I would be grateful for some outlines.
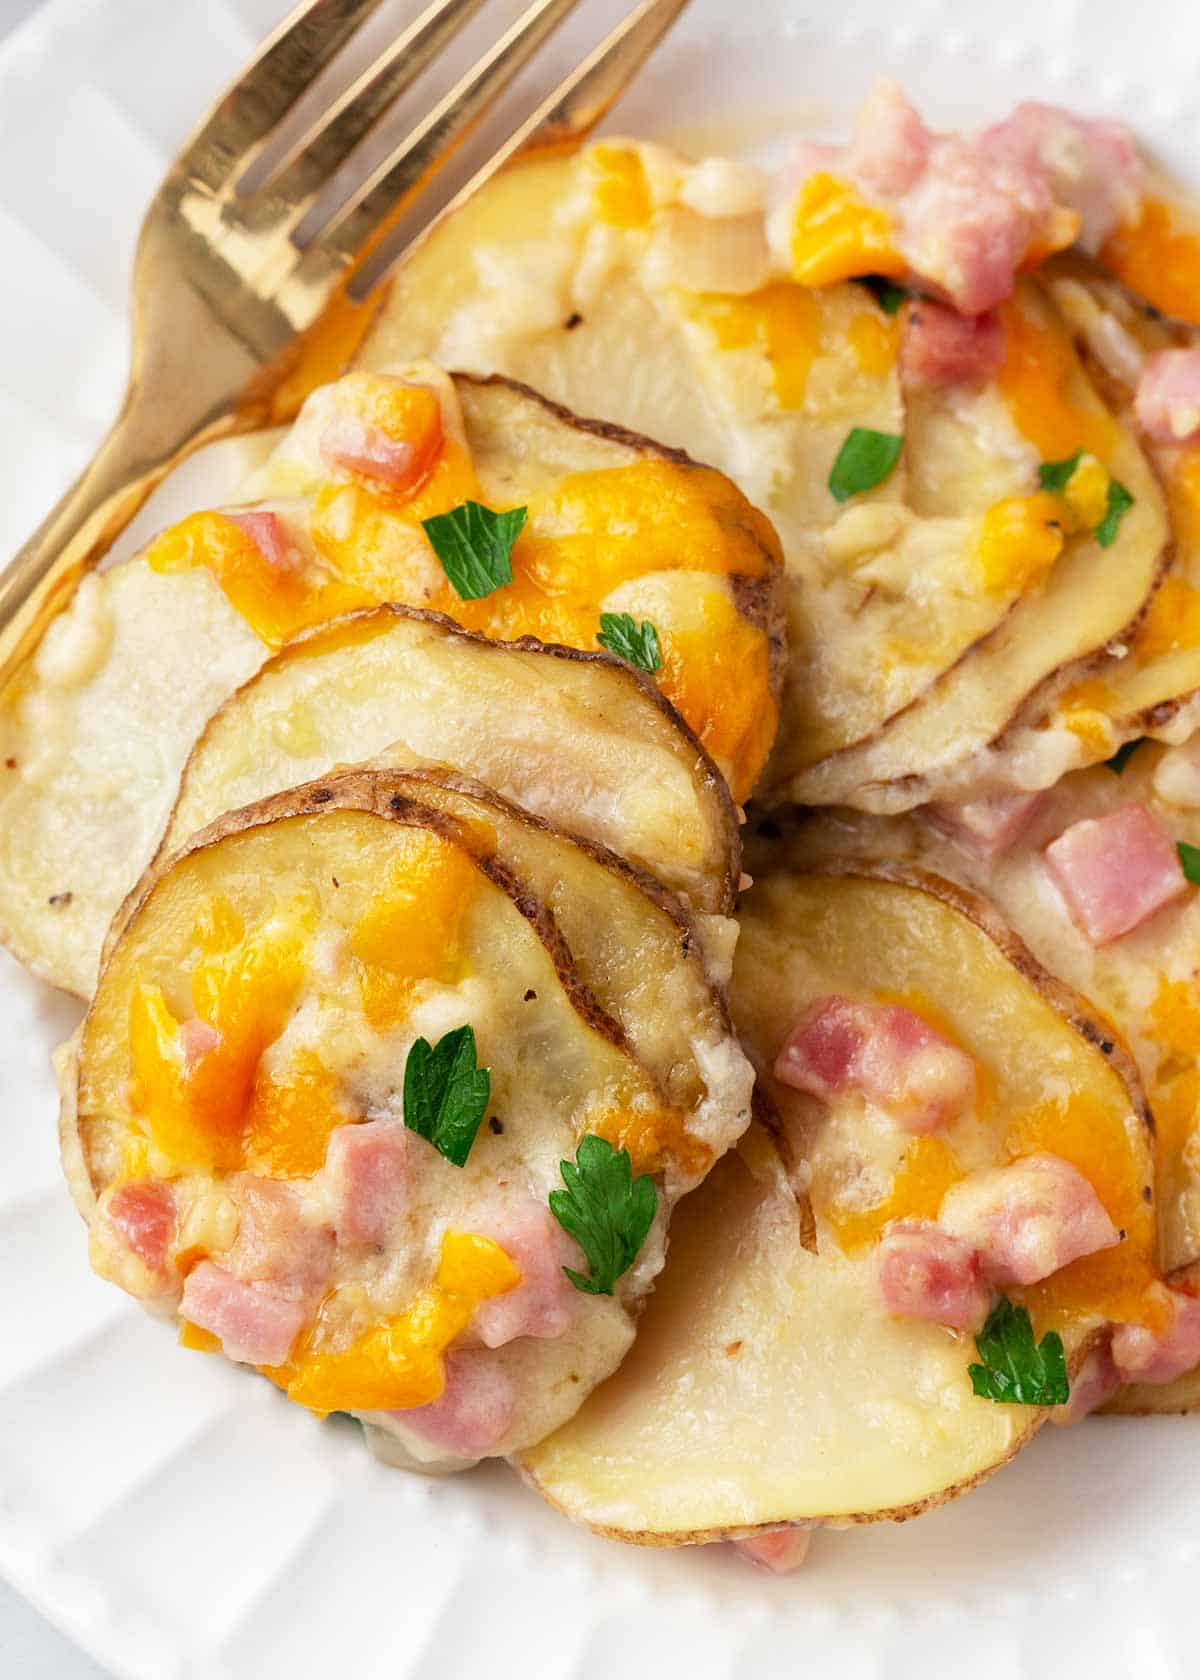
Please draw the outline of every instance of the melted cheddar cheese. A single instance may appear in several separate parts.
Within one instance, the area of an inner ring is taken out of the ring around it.
[[[880,274],[900,279],[907,271],[907,263],[894,246],[891,220],[885,212],[866,204],[850,184],[827,172],[815,172],[803,182],[794,208],[790,247],[793,277],[804,285],[821,286],[867,274]]]
[[[759,349],[765,354],[780,406],[787,411],[803,407],[811,366],[821,347],[821,314],[817,301],[804,286],[780,280],[746,296],[712,293],[698,295],[691,307],[693,317],[710,328],[721,350]]]
[[[965,1175],[950,1147],[937,1135],[922,1135],[907,1144],[886,1198],[863,1209],[834,1200],[818,1209],[832,1228],[842,1251],[850,1252],[875,1241],[890,1221],[913,1218],[936,1220],[945,1193]]]
[[[1129,1132],[1089,1095],[1077,1093],[1065,1101],[1048,1102],[1020,1117],[1010,1128],[1005,1143],[1011,1160],[1038,1153],[1052,1154],[1070,1163],[1088,1180],[1112,1221],[1126,1236],[1118,1246],[1083,1257],[1021,1293],[1036,1324],[1057,1323],[1100,1315],[1113,1321],[1141,1323],[1160,1330],[1166,1323],[1155,1258],[1156,1233],[1152,1205],[1145,1200],[1137,1153]]]
[[[451,1230],[443,1236],[439,1264],[432,1282],[417,1295],[403,1313],[366,1331],[345,1349],[324,1351],[324,1325],[320,1314],[287,1365],[266,1372],[293,1400],[321,1414],[336,1410],[392,1410],[421,1406],[438,1399],[445,1386],[444,1352],[468,1325],[479,1304],[515,1289],[521,1280],[521,1272],[501,1246],[480,1234]]]
[[[1145,199],[1136,220],[1117,229],[1102,248],[1099,259],[1125,283],[1166,314],[1193,324],[1200,324],[1200,234],[1175,229],[1170,207],[1158,199]]]
[[[1005,357],[996,380],[1015,423],[1044,461],[1062,460],[1083,449],[1105,462],[1116,440],[1115,422],[1099,407],[1085,406],[1075,400],[1071,388],[1078,366],[1068,336],[1056,327],[1036,321],[1015,301],[1005,306],[1002,315],[1005,331]]]

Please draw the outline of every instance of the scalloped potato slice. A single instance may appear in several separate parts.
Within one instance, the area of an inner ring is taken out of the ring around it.
[[[519,387],[451,378],[426,366],[419,375],[437,387],[447,413],[445,495],[456,505],[469,447],[469,492],[502,507],[531,501],[529,548],[542,572],[520,591],[517,610],[498,603],[503,590],[480,602],[457,601],[410,509],[374,502],[362,487],[323,485],[319,448],[313,465],[311,412],[251,481],[295,537],[295,555],[279,568],[263,553],[246,576],[227,575],[231,597],[177,526],[168,561],[139,557],[92,576],[54,623],[0,708],[0,937],[45,979],[85,996],[90,992],[106,927],[161,838],[188,754],[209,716],[266,660],[289,622],[313,623],[397,593],[408,605],[450,604],[492,638],[509,640],[535,625],[544,640],[565,640],[593,657],[592,690],[604,686],[596,637],[603,600],[582,614],[575,596],[590,589],[597,555],[617,556],[624,581],[647,567],[676,565],[686,526],[695,566],[706,565],[715,614],[702,633],[663,637],[663,692],[675,695],[712,739],[742,797],[771,744],[783,655],[776,541],[770,528],[726,479],[640,437],[581,421]],[[716,861],[704,825],[733,821],[702,751],[679,725],[677,747],[656,760],[663,787],[657,816],[655,781],[645,780],[634,845],[670,850],[665,824],[678,824],[679,875],[703,895],[699,874],[732,868],[728,854]],[[604,822],[601,765],[616,773],[615,730],[626,725],[637,734],[622,768],[630,811],[635,777],[655,770],[644,755],[664,750],[673,728],[651,693],[629,702],[634,678],[613,668],[609,698],[591,704],[595,761],[587,784],[578,783],[586,729],[557,714],[565,740],[561,800],[593,801],[577,815],[585,834]],[[317,528],[356,574],[335,584],[314,560]],[[524,773],[510,763],[503,786],[548,784],[545,735]],[[688,762],[707,790],[708,815],[686,815]],[[398,718],[371,736],[371,751],[405,737],[405,720]],[[561,685],[572,682],[559,661],[547,660]],[[264,641],[233,603],[236,599],[250,610]],[[444,690],[438,704],[451,711],[461,700]],[[342,522],[343,500],[364,517]],[[287,750],[300,750],[299,720]],[[500,769],[497,745],[487,769]]]
[[[1200,785],[1193,746],[1171,749],[1146,741],[1118,774],[1105,765],[1074,772],[1043,794],[1025,828],[1001,854],[986,859],[957,844],[921,816],[882,818],[846,811],[813,817],[779,840],[757,839],[748,843],[747,868],[753,873],[785,862],[804,867],[859,858],[887,858],[935,870],[986,896],[1039,960],[1108,1015],[1136,1060],[1154,1112],[1157,1141],[1155,1202],[1162,1265],[1171,1272],[1200,1258],[1200,987],[1196,982],[1196,954],[1200,933],[1200,897],[1193,892],[1113,941],[1094,946],[1073,919],[1044,862],[1045,847],[1075,822],[1107,815],[1133,803],[1148,806],[1174,840],[1200,846]]]
[[[462,770],[569,831],[607,846],[662,880],[701,913],[724,916],[732,906],[737,874],[737,830],[726,787],[708,756],[640,671],[597,653],[495,643],[457,629],[446,620],[386,605],[312,632],[276,655],[214,713],[191,752],[161,849],[168,852],[216,816],[322,774],[338,764],[371,759],[392,749]]]
[[[1080,1000],[1045,973],[982,902],[933,877],[872,874],[766,874],[746,897],[733,996],[737,1027],[760,1066],[769,1067],[804,1005],[830,993],[906,1003],[976,1059],[981,1100],[936,1136],[913,1140],[850,1104],[828,1110],[766,1075],[766,1092],[780,1109],[789,1175],[762,1134],[751,1133],[677,1213],[669,1260],[630,1358],[567,1425],[520,1458],[530,1481],[563,1512],[616,1539],[665,1545],[714,1540],[792,1521],[864,1521],[912,1515],[964,1491],[1000,1467],[1039,1427],[1045,1414],[973,1396],[966,1366],[977,1356],[970,1339],[927,1322],[886,1315],[878,1296],[873,1240],[886,1219],[935,1211],[940,1182],[1041,1148],[1059,1152],[1085,1172],[1112,1215],[1128,1221],[1123,1245],[1084,1259],[1022,1293],[1039,1332],[1057,1326],[1074,1364],[1110,1312],[1139,1312],[1154,1277],[1152,1216],[1143,1198],[1151,1172],[1148,1128],[1131,1061],[1115,1045],[1101,1053],[1099,1024]],[[816,1248],[805,1247],[796,1176],[810,1177]]]
[[[627,1351],[640,1301],[660,1267],[672,1203],[746,1127],[752,1076],[677,908],[622,865],[586,849],[481,789],[386,772],[349,772],[220,819],[141,886],[132,915],[109,955],[65,1079],[64,1153],[99,1271],[181,1323],[184,1341],[260,1366],[299,1403],[361,1415],[386,1456],[413,1467],[448,1469],[525,1446],[563,1419]],[[639,1253],[610,1296],[582,1294],[561,1277],[561,1263],[587,1268],[548,1213],[547,1196],[586,1131],[624,1145],[657,1182],[658,1214]],[[411,1047],[471,1025],[480,1066],[491,1070],[487,1114],[461,1167],[400,1125]],[[144,1220],[122,1225],[117,1197],[169,1196],[170,1236],[157,1263],[147,1252]],[[401,1159],[401,1179],[355,1178],[344,1157],[360,1135]],[[443,1396],[452,1409],[467,1371],[492,1430],[483,1445],[477,1408],[448,1438]],[[291,1316],[280,1357],[254,1353],[280,1311]],[[500,1326],[475,1314],[512,1290],[515,1317]],[[229,1295],[237,1324],[214,1329],[212,1297]],[[198,1297],[208,1314],[196,1329],[187,1315]],[[380,1197],[394,1205],[380,1227]]]
[[[980,758],[1035,694],[1099,652],[1133,622],[1152,591],[1166,534],[1160,495],[1131,435],[1115,430],[1052,317],[1028,283],[1010,312],[1010,331],[1022,350],[1008,376],[981,389],[901,391],[897,362],[901,325],[854,283],[809,288],[774,279],[751,234],[765,222],[762,206],[702,217],[688,205],[689,162],[653,144],[603,140],[570,159],[537,160],[506,172],[422,242],[399,268],[389,301],[359,354],[366,367],[421,353],[529,380],[563,402],[643,427],[722,467],[769,513],[784,540],[790,656],[777,743],[758,793],[770,799],[911,806],[938,786],[994,768]],[[1051,515],[1037,517],[1038,463],[1094,446],[1139,500],[1110,550],[1082,534],[1057,539]],[[839,506],[828,489],[829,472],[852,426],[905,436],[902,462],[883,483]],[[994,511],[1016,497],[1031,504],[1028,527],[998,541]]]

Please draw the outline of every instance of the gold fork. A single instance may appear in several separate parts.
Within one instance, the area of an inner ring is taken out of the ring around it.
[[[496,103],[516,75],[580,0],[536,0],[303,244],[293,236],[332,177],[366,133],[456,36],[484,0],[433,0],[387,51],[333,104],[253,191],[241,184],[303,92],[378,6],[381,0],[305,0],[267,40],[243,75],[219,100],[169,169],[143,221],[134,268],[130,375],[120,413],[90,464],[0,576],[0,688],[10,686],[47,625],[164,476],[194,449],[213,440],[288,420],[311,388],[339,372],[370,323],[380,295],[353,296],[353,277]],[[447,215],[519,150],[578,143],[603,116],[685,6],[688,0],[643,0],[511,135],[441,212]]]

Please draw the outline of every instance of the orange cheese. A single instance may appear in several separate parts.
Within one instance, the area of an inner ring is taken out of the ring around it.
[[[721,350],[760,349],[767,359],[780,405],[786,410],[797,410],[803,406],[810,368],[821,346],[821,315],[819,305],[808,289],[792,282],[775,282],[747,296],[717,293],[701,294],[692,305],[694,317],[710,327]]]
[[[847,341],[863,371],[875,377],[886,375],[895,364],[900,342],[900,325],[898,316],[889,317],[876,308],[862,312],[853,318],[847,332]]]
[[[268,1372],[291,1399],[322,1414],[335,1410],[393,1410],[425,1405],[438,1398],[445,1386],[444,1351],[466,1328],[479,1304],[514,1289],[522,1278],[518,1268],[502,1247],[480,1234],[450,1230],[443,1237],[439,1265],[432,1283],[420,1292],[403,1313],[366,1331],[344,1350],[322,1351],[323,1325],[320,1316],[287,1366]]]
[[[873,1206],[858,1208],[833,1200],[819,1210],[831,1225],[840,1247],[848,1252],[875,1241],[889,1221],[909,1218],[936,1219],[946,1192],[964,1176],[955,1156],[946,1143],[935,1135],[923,1135],[913,1139],[906,1147],[887,1196]]]
[[[891,220],[885,212],[866,204],[849,183],[827,172],[816,172],[803,181],[794,210],[791,243],[792,276],[804,285],[821,286],[868,274],[879,274],[900,279],[908,267],[893,243]]]
[[[342,613],[371,603],[372,597],[355,587],[306,566],[286,567],[273,564],[254,541],[234,520],[215,511],[194,513],[159,535],[146,550],[147,563],[159,574],[205,567],[210,570],[234,607],[268,646],[276,647],[300,631]]]
[[[1056,326],[1037,322],[1013,301],[1001,310],[1005,329],[1005,358],[998,375],[998,386],[1019,429],[1044,461],[1062,460],[1082,449],[1106,461],[1118,435],[1115,424],[1105,411],[1076,400],[1071,388],[1079,368],[1068,336]]]
[[[1153,1207],[1145,1200],[1138,1153],[1122,1116],[1086,1094],[1076,1093],[1065,1102],[1047,1102],[1018,1119],[1010,1129],[1005,1144],[1012,1160],[1043,1151],[1071,1163],[1088,1181],[1116,1226],[1127,1235],[1117,1247],[1081,1258],[1022,1293],[1036,1324],[1055,1323],[1099,1315],[1117,1322],[1135,1322],[1163,1328],[1164,1309],[1157,1287],[1159,1276],[1155,1262],[1156,1234]]]
[[[1133,651],[1140,660],[1147,661],[1180,650],[1200,646],[1200,590],[1178,575],[1168,575],[1155,592],[1132,640]]]
[[[1200,324],[1200,232],[1178,230],[1174,225],[1170,206],[1161,200],[1144,199],[1137,219],[1118,228],[1101,250],[1100,260],[1123,281],[1165,314],[1193,324]]]
[[[416,984],[424,979],[456,984],[462,969],[461,929],[481,876],[465,853],[428,830],[415,828],[400,831],[398,838],[402,851],[376,901],[351,932],[350,949],[358,964],[361,996],[365,1015],[375,1030],[383,1030],[401,1020],[409,1008]]]
[[[596,144],[586,154],[586,166],[591,176],[593,206],[599,220],[613,227],[628,230],[640,229],[649,225],[653,209],[648,180],[642,160],[636,149],[608,144]]]
[[[1060,497],[1041,490],[1032,495],[1005,498],[988,509],[983,518],[976,548],[976,556],[986,590],[995,593],[1023,593],[1035,586],[1059,558],[1065,543],[1065,510]]]

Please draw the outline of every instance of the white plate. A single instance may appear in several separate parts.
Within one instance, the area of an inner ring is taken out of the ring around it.
[[[0,1218],[0,1568],[58,1622],[122,1676],[274,1680],[334,1672],[358,1679],[607,1680],[608,1675],[837,1676],[841,1680],[1181,1680],[1195,1673],[1200,1616],[1194,1587],[1200,1420],[1097,1421],[1076,1432],[1047,1431],[1009,1470],[964,1500],[913,1524],[818,1535],[804,1574],[781,1582],[751,1573],[725,1550],[643,1553],[571,1530],[500,1468],[437,1484],[375,1466],[348,1425],[317,1424],[263,1383],[174,1348],[172,1336],[87,1272],[83,1230],[59,1181],[48,1054],[78,1013],[0,957],[0,1084],[5,1106]],[[141,209],[184,131],[284,8],[279,0],[55,0],[0,53],[0,553],[15,547],[89,454],[118,397],[125,351],[126,272]],[[1187,0],[861,0],[699,0],[624,107],[621,127],[717,139],[737,112],[839,128],[877,69],[899,75],[936,120],[979,123],[1029,95],[1123,116],[1180,168],[1200,155],[1200,9]]]

